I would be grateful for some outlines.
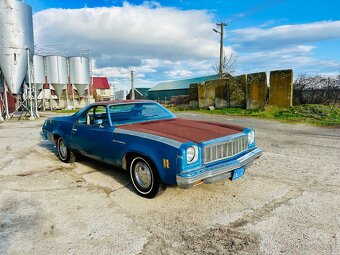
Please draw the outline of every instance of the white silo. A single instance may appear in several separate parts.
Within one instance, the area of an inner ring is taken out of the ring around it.
[[[68,83],[68,73],[67,62],[67,58],[63,56],[46,56],[45,59],[46,65],[47,83],[51,85],[54,89],[59,100],[60,100],[63,92],[63,90],[65,90]],[[51,107],[52,105],[52,99],[51,101]]]
[[[78,96],[83,97],[85,93],[85,90],[88,89],[90,82],[90,77],[89,58],[87,57],[69,57],[70,69],[70,80],[71,84],[73,84],[77,90]]]
[[[18,94],[26,74],[28,66],[28,60],[31,61],[34,50],[33,29],[32,14],[32,8],[24,2],[16,0],[8,0],[4,1],[0,1],[0,67],[9,90],[13,94]],[[27,56],[29,53],[29,59]]]
[[[43,87],[46,82],[45,62],[44,57],[40,55],[34,55],[33,57],[32,76],[32,81],[30,81],[34,84],[34,88],[35,108],[36,112],[38,112],[38,95],[39,95],[42,90],[43,92],[43,105],[42,107],[45,111],[45,94],[43,88]]]
[[[43,89],[43,86],[46,82],[45,65],[44,61],[44,57],[40,55],[34,55],[33,58],[33,71],[32,69],[33,75],[33,80],[32,82],[35,86],[35,88],[37,91],[38,92]]]

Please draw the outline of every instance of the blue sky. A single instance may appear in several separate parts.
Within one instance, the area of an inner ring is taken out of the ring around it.
[[[136,70],[136,84],[140,87],[153,87],[158,81],[172,80],[214,74],[214,67],[218,61],[219,35],[211,32],[216,22],[232,20],[226,29],[225,44],[225,54],[237,56],[236,74],[292,68],[297,76],[301,73],[314,74],[334,74],[340,72],[340,1],[336,0],[287,0],[283,1],[275,0],[269,1],[263,0],[241,1],[237,0],[219,1],[210,0],[192,1],[173,0],[165,1],[128,1],[110,0],[64,1],[52,0],[48,1],[26,0],[32,7],[34,15],[35,42],[38,48],[44,49],[46,45],[62,45],[67,55],[77,55],[83,47],[90,49],[94,62],[94,74],[105,75],[120,88],[129,88],[129,69]],[[255,8],[256,10],[267,5],[275,5],[270,8],[249,15],[245,15]],[[244,16],[233,21],[233,15]],[[207,35],[196,38],[199,34]]]

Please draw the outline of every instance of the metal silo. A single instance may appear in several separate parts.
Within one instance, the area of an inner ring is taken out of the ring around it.
[[[73,84],[77,90],[79,97],[83,97],[85,93],[85,89],[89,86],[90,82],[89,58],[85,57],[69,57],[70,69],[70,80],[71,84]]]
[[[40,55],[34,55],[33,58],[33,81],[32,81],[35,85],[35,87],[37,90],[38,91],[43,89],[43,86],[46,82],[45,68],[44,57]]]
[[[8,0],[4,1],[0,1],[0,66],[6,82],[11,93],[17,95],[19,91],[26,74],[28,58],[27,57],[27,52],[29,52],[29,59],[32,59],[34,48],[32,13],[32,8],[24,2],[16,0]]]
[[[59,99],[60,99],[63,91],[68,83],[68,73],[67,62],[67,58],[63,56],[47,56],[45,57],[46,65],[47,83],[53,86]]]
[[[40,55],[34,55],[33,58],[33,64],[31,72],[32,73],[31,78],[32,80],[30,81],[34,84],[37,91],[42,90],[43,86],[46,82],[45,68],[44,57]],[[25,79],[25,80],[27,84],[29,80],[28,77],[28,70]]]

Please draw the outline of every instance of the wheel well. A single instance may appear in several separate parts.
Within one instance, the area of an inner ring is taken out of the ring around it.
[[[123,159],[122,165],[123,163],[123,168],[124,170],[128,170],[128,168],[131,163],[133,159],[133,158],[137,157],[141,157],[147,160],[150,165],[151,163],[151,167],[154,167],[157,171],[157,169],[153,161],[147,156],[143,154],[134,152],[130,152],[126,153]]]
[[[53,136],[53,140],[56,145],[58,141],[58,140],[61,136],[57,134],[54,134]]]

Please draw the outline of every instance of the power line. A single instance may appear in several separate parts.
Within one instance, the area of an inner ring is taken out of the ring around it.
[[[215,35],[215,34],[212,29],[210,32],[206,34],[202,37],[198,39],[194,40],[189,44],[178,51],[173,53],[169,55],[168,60],[175,60],[175,58],[184,54],[186,50],[191,48],[195,46],[201,42],[203,40],[213,35]]]
[[[261,12],[265,10],[273,7],[280,4],[287,0],[280,0],[272,1],[273,0],[264,2],[261,4],[250,9],[245,12],[233,15],[228,19],[227,20],[228,23],[232,23],[245,17]]]
[[[160,58],[166,58],[169,60],[175,60],[176,57],[183,55],[186,50],[195,46],[202,41],[215,33],[213,32],[213,28],[211,28],[210,29],[202,32],[198,34],[193,38],[189,41],[188,40],[185,44],[175,48],[175,49],[167,53],[162,55]],[[226,23],[229,24],[246,17],[263,11],[278,5],[286,0],[271,0],[263,2],[263,3],[245,11],[245,12],[233,15],[228,19]],[[214,27],[216,30],[217,26],[217,25]]]
[[[210,27],[209,30],[206,30],[198,34],[193,38],[189,41],[188,39],[183,45],[176,47],[176,48],[161,56],[161,58],[163,58],[167,56],[170,58],[171,58],[179,53],[177,52],[181,52],[186,49],[189,48],[198,41],[200,41],[208,37],[212,33],[212,29]]]

